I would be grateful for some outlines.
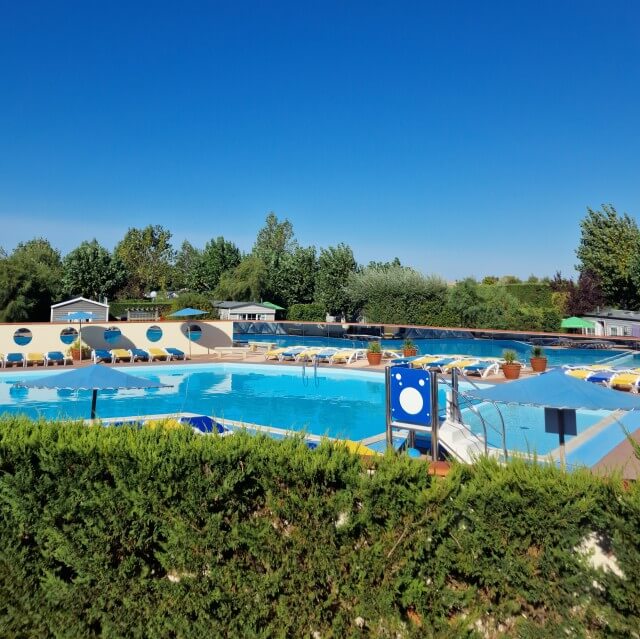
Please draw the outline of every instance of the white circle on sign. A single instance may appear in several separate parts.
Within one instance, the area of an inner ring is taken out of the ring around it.
[[[414,388],[404,388],[399,395],[399,403],[403,410],[408,414],[413,415],[417,414],[422,410],[424,403],[422,396],[418,390]]]
[[[397,374],[395,376],[397,380],[400,380],[401,378],[401,374],[399,373],[395,373]]]
[[[425,384],[425,383],[424,379],[420,379],[419,382],[418,382],[420,386],[424,386]]]

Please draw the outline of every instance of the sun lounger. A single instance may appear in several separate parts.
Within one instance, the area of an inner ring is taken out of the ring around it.
[[[70,357],[66,356],[60,351],[50,351],[45,354],[45,366],[52,365],[58,365],[62,364],[63,366],[68,363],[72,363],[72,359]]]
[[[288,350],[291,347],[278,347],[267,350],[264,354],[265,360],[274,359],[278,359],[280,354]]]
[[[604,370],[602,371],[592,372],[592,374],[586,377],[586,381],[593,383],[601,384],[606,386],[610,386],[611,381],[614,376],[627,371],[617,370]]]
[[[171,359],[184,360],[187,358],[185,353],[179,349],[174,347],[167,347],[164,349],[171,357]]]
[[[308,348],[299,353],[295,358],[296,361],[312,361],[317,354],[324,349],[321,347],[311,347],[313,348]]]
[[[4,367],[25,366],[25,359],[23,354],[15,352],[13,353],[6,353],[4,360]]]
[[[231,356],[240,357],[243,359],[246,359],[247,355],[251,352],[249,348],[245,347],[230,346],[228,347],[215,347],[211,352],[212,357],[219,357],[221,360],[223,356],[227,355]]]
[[[425,364],[422,367],[427,370],[432,368],[442,371],[443,367],[448,365],[456,361],[460,361],[459,359],[451,357],[446,358],[438,359]]]
[[[500,363],[496,360],[482,360],[466,366],[461,369],[464,374],[469,375],[478,375],[483,378],[485,378],[492,374],[498,374],[500,371]]]
[[[640,383],[640,369],[635,369],[631,371],[619,373],[613,376],[610,382],[610,387],[616,389],[630,390],[633,392],[638,392],[638,386]]]
[[[138,348],[130,348],[131,357],[131,361],[134,362],[142,360],[145,361],[149,361],[150,357],[149,354],[146,350]]]
[[[280,361],[295,360],[299,354],[309,349],[303,346],[298,346],[289,348],[282,352],[278,356],[278,360]]]
[[[468,358],[464,359],[457,359],[447,364],[441,365],[442,372],[450,372],[452,368],[457,368],[461,370],[468,366],[474,365],[479,363],[479,360],[475,359]]]
[[[318,362],[326,362],[340,349],[332,347],[328,347],[330,348],[325,348],[319,351],[314,357]]]
[[[112,362],[113,358],[111,352],[107,350],[103,349],[93,349],[92,352],[91,358],[94,363],[107,362]]]
[[[113,362],[116,363],[121,361],[125,361],[130,362],[132,359],[132,355],[130,351],[126,349],[118,348],[110,351],[112,358]]]
[[[158,360],[162,360],[171,361],[171,355],[164,350],[160,348],[156,347],[151,347],[146,351],[148,352],[150,361]]]
[[[179,418],[179,422],[190,426],[197,432],[203,434],[208,434],[215,433],[222,434],[228,431],[224,426],[210,417],[205,415],[196,415],[192,416]]]
[[[25,366],[29,366],[31,365],[35,367],[40,365],[45,366],[45,357],[43,353],[35,352],[30,352],[26,354],[25,362]]]
[[[360,359],[364,359],[366,357],[367,349],[340,349],[330,358],[329,363],[332,364],[341,364],[339,363],[349,364]]]

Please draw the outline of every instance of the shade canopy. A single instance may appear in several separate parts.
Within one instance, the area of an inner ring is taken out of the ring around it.
[[[30,380],[16,382],[15,387],[78,390],[92,390],[91,419],[95,419],[96,411],[97,391],[102,390],[125,389],[142,389],[168,387],[168,385],[127,374],[101,364],[92,365],[53,375],[49,375]]]
[[[590,321],[583,319],[579,317],[575,316],[563,319],[561,323],[561,327],[569,329],[594,328],[594,323]]]
[[[79,321],[86,321],[95,319],[95,314],[93,312],[79,311],[76,311],[67,313],[68,320]]]
[[[207,311],[201,310],[188,307],[177,311],[170,314],[170,317],[191,317],[206,314],[209,312]]]
[[[470,389],[464,391],[464,395],[475,399],[506,403],[569,409],[608,410],[628,410],[640,409],[640,397],[613,390],[566,375],[563,369],[554,369],[544,374],[494,386],[486,389]]]
[[[164,384],[128,374],[102,364],[95,364],[53,375],[49,375],[30,380],[18,381],[15,386],[30,388],[42,388],[76,390],[100,390],[157,388],[168,386]]]
[[[284,308],[276,304],[269,302],[260,302],[261,305],[276,311],[281,310],[285,310]]]

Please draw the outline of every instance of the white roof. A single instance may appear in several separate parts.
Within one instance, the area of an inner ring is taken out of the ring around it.
[[[105,308],[109,308],[109,305],[82,297],[78,297],[73,299],[52,305],[51,308],[56,308],[80,301],[82,301],[101,306]]]

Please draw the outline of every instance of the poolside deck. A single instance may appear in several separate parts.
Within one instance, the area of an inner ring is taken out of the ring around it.
[[[597,474],[604,475],[610,475],[614,473],[620,473],[623,479],[632,480],[637,480],[640,476],[640,461],[635,455],[631,443],[626,439],[604,456],[592,467],[592,471]],[[629,435],[640,444],[640,428]]]

